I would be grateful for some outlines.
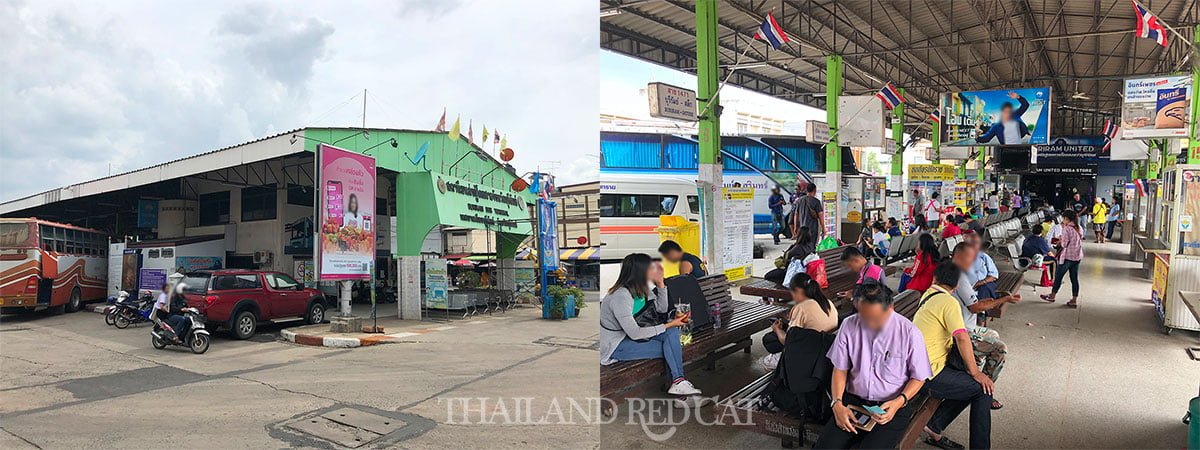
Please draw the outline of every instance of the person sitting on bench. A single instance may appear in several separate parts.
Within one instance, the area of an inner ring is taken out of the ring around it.
[[[679,244],[672,240],[665,240],[660,245],[658,250],[664,260],[678,264],[679,274],[691,276],[695,278],[703,277],[707,275],[706,268],[702,261],[699,257],[683,251]]]
[[[882,267],[869,261],[859,249],[855,247],[846,247],[843,251],[840,259],[844,265],[852,271],[859,274],[855,286],[863,284],[865,280],[871,279],[881,283],[883,282],[884,274]],[[844,291],[836,294],[839,298],[848,297],[852,291]]]
[[[770,354],[764,358],[774,360],[770,370],[776,370],[775,378],[777,382],[769,395],[774,405],[793,417],[811,420],[825,420],[829,413],[829,406],[823,397],[829,385],[831,367],[826,356],[834,339],[832,332],[838,328],[838,313],[835,307],[824,295],[818,283],[806,274],[801,273],[794,276],[789,287],[795,302],[787,320],[778,320],[772,323],[772,332],[763,336],[762,343]]]
[[[932,284],[934,269],[941,258],[937,243],[931,234],[925,233],[918,236],[918,244],[912,266],[903,271],[911,278],[905,283],[903,279],[899,290],[915,290],[923,292]]]
[[[974,233],[970,233],[964,236],[964,241],[976,249],[976,259],[971,268],[967,272],[968,277],[981,298],[997,298],[996,282],[999,277],[999,271],[994,261],[986,252],[982,251],[982,238]]]
[[[1020,255],[1021,258],[1033,258],[1038,255],[1042,255],[1042,263],[1045,267],[1042,271],[1049,270],[1049,273],[1053,274],[1054,251],[1047,239],[1043,235],[1045,231],[1043,224],[1036,224],[1031,229],[1030,233],[1023,242]]]
[[[939,263],[935,270],[935,283],[922,296],[920,305],[912,321],[923,335],[933,375],[926,384],[932,397],[944,400],[934,413],[929,423],[937,426],[938,433],[969,405],[970,409],[969,441],[971,449],[990,449],[990,436],[993,381],[976,366],[972,343],[959,304],[952,294],[963,272],[950,260]],[[939,440],[931,441],[933,445],[947,449],[962,448],[942,435]]]
[[[661,266],[653,262],[649,255],[634,252],[624,258],[616,281],[601,302],[600,320],[601,328],[600,348],[601,364],[608,365],[618,361],[649,359],[664,359],[673,381],[667,393],[682,397],[675,400],[677,408],[687,406],[686,397],[698,395],[702,392],[684,378],[683,365],[683,353],[680,337],[680,328],[687,322],[688,316],[676,317],[663,324],[640,323],[636,318],[648,315],[642,310],[650,308],[659,314],[665,314],[671,309]],[[655,286],[651,292],[650,284]]]
[[[827,424],[814,445],[815,449],[845,449],[856,445],[861,448],[894,448],[901,439],[914,412],[908,403],[919,392],[925,381],[933,375],[922,335],[912,322],[894,311],[890,290],[877,282],[868,280],[856,290],[854,298],[859,307],[858,313],[845,319],[827,355],[833,366],[831,393],[833,400],[833,417]],[[869,431],[856,428],[851,406],[880,406],[885,414],[871,414],[875,426]]]
[[[945,222],[946,224],[943,228],[941,235],[942,239],[961,235],[963,232],[959,225],[961,221],[960,217],[955,215],[948,215]]]

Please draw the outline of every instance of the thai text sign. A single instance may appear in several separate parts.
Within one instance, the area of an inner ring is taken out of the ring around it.
[[[320,231],[317,235],[318,264],[317,271],[319,280],[366,280],[370,278],[370,267],[375,255],[374,212],[376,201],[376,168],[374,158],[323,144],[317,148],[317,162],[319,169],[319,203],[317,212]]]

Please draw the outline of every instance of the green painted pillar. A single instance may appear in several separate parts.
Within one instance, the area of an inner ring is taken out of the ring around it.
[[[1147,159],[1146,178],[1149,179],[1158,179],[1163,159],[1163,150],[1159,144],[1160,140],[1148,140],[1149,150],[1153,155]]]
[[[1188,143],[1187,160],[1187,164],[1200,164],[1200,121],[1197,117],[1200,113],[1200,81],[1200,62],[1192,61],[1192,99],[1191,112],[1189,116],[1190,123],[1190,127]],[[1194,27],[1193,49],[1200,48],[1200,23]],[[1194,53],[1193,58],[1198,57]]]
[[[717,213],[723,209],[719,192],[723,182],[722,168],[719,155],[720,149],[719,104],[718,92],[720,84],[719,59],[718,0],[697,0],[695,5],[696,27],[697,93],[701,115],[698,122],[699,138],[699,173],[697,186],[701,197],[701,231],[702,253],[707,261],[710,272],[721,273],[723,269],[718,249],[722,248],[717,231]]]
[[[957,170],[956,178],[959,179],[966,180],[966,170],[967,160],[964,160],[959,163]]]
[[[985,166],[987,154],[987,147],[980,147],[979,153],[977,158],[978,164],[976,179],[980,181],[986,180],[986,166]]]
[[[826,99],[827,121],[831,129],[831,140],[826,145],[826,167],[824,192],[839,192],[841,188],[842,153],[840,149],[837,125],[838,121],[838,100],[843,90],[843,58],[839,55],[828,55],[826,62]],[[840,202],[835,201],[832,208],[828,208],[825,213],[826,227],[832,222],[835,237],[840,234],[840,214],[838,210]],[[825,230],[821,230],[823,235]]]
[[[892,163],[891,174],[894,179],[898,180],[902,178],[903,172],[903,127],[905,104],[901,103],[893,109],[893,116],[896,118],[892,125],[892,139],[896,145],[895,152],[892,159]],[[905,88],[900,88],[899,91],[902,97],[905,92]]]
[[[931,144],[933,155],[932,164],[941,164],[940,158],[941,130],[941,123],[936,123],[932,125]]]

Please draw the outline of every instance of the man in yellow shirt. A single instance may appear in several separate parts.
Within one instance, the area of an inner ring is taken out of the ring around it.
[[[944,261],[937,266],[934,273],[934,284],[923,294],[920,306],[912,321],[923,334],[933,376],[926,384],[932,397],[944,399],[934,415],[938,423],[948,424],[969,405],[970,407],[970,449],[990,449],[990,420],[993,386],[992,380],[982,373],[975,363],[972,345],[959,303],[951,294],[962,272],[952,261]],[[927,443],[943,448],[962,448],[943,435],[937,442],[927,438]]]
[[[1105,243],[1105,233],[1108,211],[1107,205],[1101,197],[1096,197],[1092,212],[1093,228],[1097,243]]]

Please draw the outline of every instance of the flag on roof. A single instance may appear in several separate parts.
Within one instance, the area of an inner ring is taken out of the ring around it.
[[[448,132],[449,138],[454,141],[458,140],[460,136],[460,118],[457,116],[455,121]]]
[[[498,130],[494,130],[494,144],[499,144],[501,140],[501,135]]]
[[[481,141],[482,144],[486,144],[489,138],[489,132],[485,125],[484,125],[482,130]]]
[[[1106,120],[1103,130],[1103,134],[1110,140],[1116,138],[1118,132],[1118,128],[1111,118]]]
[[[473,121],[472,119],[469,123],[468,131],[467,135],[469,143],[474,144],[473,137]]]
[[[928,116],[931,121],[936,124],[940,124],[940,112],[938,109],[934,109]]]
[[[904,98],[891,82],[889,82],[877,92],[876,96],[881,99],[888,108],[893,109],[898,105],[905,102]]]
[[[505,137],[500,139],[500,146],[503,150],[503,148],[507,148],[507,138]]]
[[[764,20],[760,25],[754,36],[754,39],[766,41],[775,49],[780,49],[784,43],[790,42],[790,39],[774,18],[772,14],[768,13]]]
[[[1167,47],[1167,30],[1158,17],[1140,4],[1135,0],[1131,0],[1133,4],[1135,12],[1136,28],[1136,33],[1138,37],[1154,40],[1158,44],[1163,47]]]
[[[435,132],[446,132],[446,110],[444,107],[443,112],[435,128]]]

